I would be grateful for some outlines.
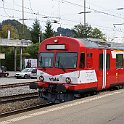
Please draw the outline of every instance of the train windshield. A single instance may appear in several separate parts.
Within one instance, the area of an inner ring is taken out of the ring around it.
[[[77,64],[77,53],[70,53],[72,52],[68,53],[64,53],[63,52],[59,53],[56,53],[56,62],[55,66],[58,68],[76,68]]]
[[[45,68],[49,67],[53,67],[54,57],[54,53],[40,53],[39,58],[39,67],[45,67]]]

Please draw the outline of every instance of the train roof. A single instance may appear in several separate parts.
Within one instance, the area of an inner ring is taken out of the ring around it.
[[[82,38],[84,39],[78,38],[76,39],[80,40],[87,48],[101,48],[114,49],[121,49],[122,50],[123,49],[124,51],[124,43],[120,43],[112,42],[104,41],[101,39],[87,38]]]

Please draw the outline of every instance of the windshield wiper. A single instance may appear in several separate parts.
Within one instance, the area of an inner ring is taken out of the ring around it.
[[[58,64],[58,68],[60,64],[60,67],[65,73],[66,71],[63,65],[60,61],[60,56],[57,62]]]
[[[47,67],[43,66],[42,61],[42,55],[41,58],[39,62],[40,62],[40,67],[44,69],[45,70],[47,69],[45,68]]]

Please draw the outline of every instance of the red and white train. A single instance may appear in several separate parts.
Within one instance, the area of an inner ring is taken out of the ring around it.
[[[49,38],[41,42],[40,47],[39,45],[38,60],[38,68],[37,75],[38,73],[38,78],[37,82],[31,83],[30,86],[31,89],[38,89],[40,97],[52,103],[59,102],[67,101],[73,99],[78,94],[82,94],[85,92],[94,92],[109,88],[114,87],[116,86],[120,88],[123,87],[124,81],[124,46],[122,43],[102,42],[92,39],[79,39],[71,38],[63,36],[57,36],[55,37]]]

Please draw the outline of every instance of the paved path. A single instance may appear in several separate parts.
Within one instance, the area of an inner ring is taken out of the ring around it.
[[[17,83],[28,82],[32,82],[38,80],[36,79],[17,79],[14,77],[16,73],[17,72],[11,71],[6,71],[9,72],[9,76],[5,78],[4,77],[0,77],[0,85],[8,84]]]

